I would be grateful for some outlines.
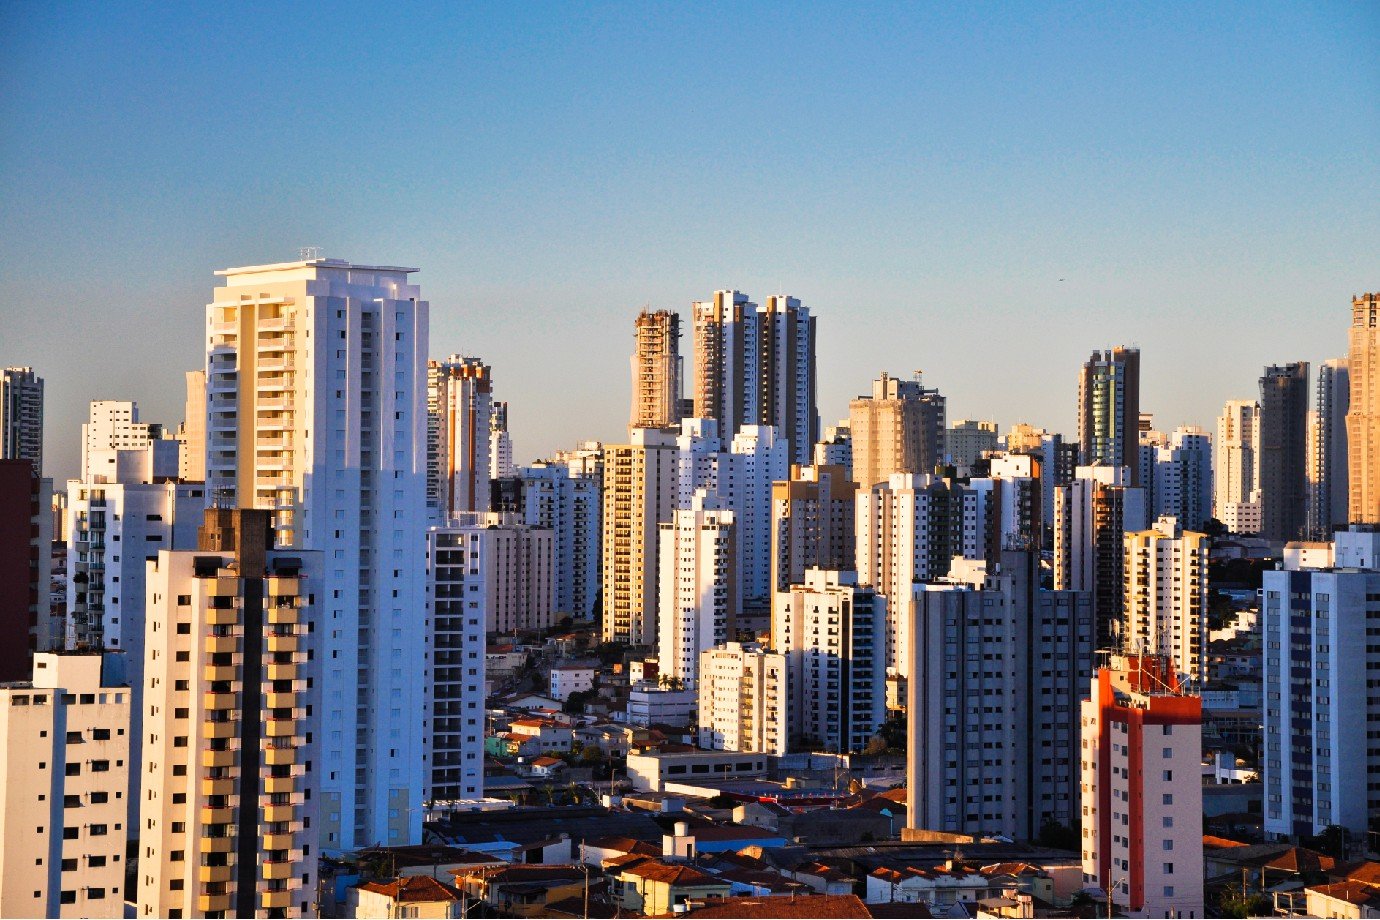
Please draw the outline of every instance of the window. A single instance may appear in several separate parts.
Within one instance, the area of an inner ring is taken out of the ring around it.
[[[1173,828],[1173,816],[1166,816],[1162,818],[1163,822],[1163,828]]]
[[[108,832],[108,826],[104,824],[91,824],[89,831],[91,836],[105,836]]]
[[[63,840],[74,840],[78,839],[79,831],[79,827],[64,827],[63,832]],[[41,833],[41,828],[38,829]]]
[[[1174,863],[1163,863],[1163,870],[1164,874],[1173,874],[1174,870]]]
[[[1163,891],[1164,892],[1163,897],[1174,897],[1175,890],[1173,886],[1164,886]]]
[[[109,761],[107,760],[93,760],[91,763],[91,768],[92,772],[108,772],[110,768]]]
[[[65,776],[77,776],[81,775],[81,768],[79,763],[69,763],[65,765]]]
[[[62,890],[60,893],[60,903],[65,904],[72,904],[76,903],[76,890]]]
[[[103,867],[107,864],[107,857],[103,856],[88,856],[88,866],[96,868]]]
[[[106,896],[106,889],[93,887],[87,889],[88,897],[90,899],[104,899]]]
[[[1165,805],[1173,805],[1173,795],[1170,793],[1164,793],[1162,799],[1162,803]]]
[[[65,872],[72,871],[76,871],[78,867],[78,860],[75,858],[65,858],[61,860],[61,871]]]
[[[92,730],[92,736],[93,740],[99,741],[110,740],[110,730],[103,728],[97,728]]]

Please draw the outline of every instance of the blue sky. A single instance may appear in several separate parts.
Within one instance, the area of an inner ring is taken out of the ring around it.
[[[683,310],[721,287],[799,295],[820,317],[819,397],[826,424],[879,372],[920,370],[949,397],[949,414],[1073,430],[1077,366],[1092,348],[1131,342],[1143,347],[1142,400],[1161,426],[1212,422],[1225,399],[1252,396],[1262,364],[1343,354],[1350,295],[1380,287],[1375,214],[1380,182],[1380,7],[1365,3],[875,5],[433,4],[9,4],[0,16],[0,363],[33,365],[48,379],[50,474],[74,474],[87,399],[136,398],[147,420],[180,420],[182,370],[201,365],[201,324],[216,268],[291,259],[304,244],[353,261],[414,265],[432,309],[432,353],[477,353],[493,364],[498,395],[509,400],[516,457],[523,462],[584,437],[623,438],[632,318],[642,305]]]

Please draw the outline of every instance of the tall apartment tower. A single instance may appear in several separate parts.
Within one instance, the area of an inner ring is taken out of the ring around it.
[[[143,701],[146,711],[139,832],[137,917],[305,917],[316,915],[320,809],[336,807],[321,797],[320,740],[345,728],[321,716],[321,605],[326,599],[322,552],[274,548],[270,510],[208,508],[196,551],[161,551],[149,568],[149,604]]]
[[[480,512],[459,514],[450,524],[430,529],[431,533],[457,537],[455,545],[463,554],[466,562],[464,593],[471,610],[481,613],[481,624],[487,633],[509,634],[549,629],[555,623],[554,606],[553,533],[550,529],[526,525],[518,515]]]
[[[790,463],[809,464],[820,429],[816,400],[815,319],[797,298],[772,294],[762,306],[749,302],[747,295],[735,290],[716,291],[712,300],[693,304],[696,361],[693,400],[695,417],[719,420],[720,437],[729,442],[745,424],[772,426],[790,445]]]
[[[845,753],[862,751],[885,719],[885,679],[884,656],[888,608],[885,596],[859,584],[854,572],[811,568],[803,580],[779,597],[772,624],[772,645],[786,657],[790,695],[789,722],[791,737],[810,749]]]
[[[1129,487],[1130,472],[1124,467],[1078,467],[1077,477],[1069,486],[1056,489],[1054,529],[1054,589],[1086,592],[1091,595],[1094,611],[1096,644],[1099,649],[1120,649],[1123,628],[1124,568],[1124,532],[1145,529],[1144,490]]]
[[[184,408],[184,419],[177,432],[177,440],[179,444],[179,477],[184,481],[204,482],[206,478],[206,443],[207,399],[206,374],[204,370],[186,371],[186,398]]]
[[[1080,461],[1083,465],[1127,466],[1131,472],[1130,486],[1140,487],[1138,466],[1136,462],[1140,425],[1140,353],[1138,348],[1115,347],[1106,351],[1094,351],[1082,368],[1079,383],[1079,423]]]
[[[1315,405],[1310,422],[1312,426],[1308,467],[1307,536],[1313,540],[1329,540],[1335,528],[1346,526],[1349,500],[1349,465],[1346,420],[1350,400],[1349,359],[1329,359],[1320,365],[1315,394]]]
[[[786,479],[790,471],[789,444],[781,440],[776,429],[770,426],[745,425],[733,438],[724,460],[728,467],[720,473],[719,491],[726,496],[734,513],[737,532],[737,556],[736,569],[739,578],[742,609],[752,611],[764,621],[769,616],[772,594],[772,497],[775,484]]]
[[[945,423],[946,401],[937,389],[926,389],[919,379],[906,381],[883,374],[873,384],[872,395],[854,399],[850,404],[854,480],[865,490],[885,481],[893,473],[932,474],[945,457]]]
[[[1083,877],[1085,886],[1101,888],[1128,917],[1204,917],[1201,758],[1202,700],[1181,689],[1173,666],[1152,656],[1115,656],[1096,672],[1090,697],[1082,702]]]
[[[460,355],[451,355],[445,362],[427,362],[427,412],[428,416],[427,497],[433,519],[439,523],[452,520],[462,512],[489,511],[490,481],[494,476],[491,468],[492,376],[490,368],[479,359]]]
[[[1277,541],[1299,540],[1305,532],[1307,502],[1308,388],[1309,366],[1305,361],[1287,365],[1267,367],[1260,381],[1260,435],[1258,447],[1259,479],[1263,537]]]
[[[215,505],[272,509],[278,546],[328,551],[317,627],[329,656],[323,656],[319,686],[326,733],[315,765],[323,780],[320,835],[323,850],[337,852],[375,843],[409,844],[421,840],[423,690],[409,664],[423,660],[425,568],[428,304],[407,277],[414,269],[359,265],[336,259],[313,260],[224,270],[208,310],[207,343],[208,428],[207,489]]]
[[[116,450],[144,450],[153,441],[162,438],[162,426],[156,423],[139,422],[138,406],[132,401],[99,400],[90,402],[89,421],[82,424],[81,478],[89,482],[94,474],[105,473],[105,469],[92,469],[93,455]]]
[[[1260,406],[1255,401],[1232,400],[1227,402],[1217,424],[1214,488],[1214,515],[1233,533],[1256,533],[1260,528],[1258,443],[1260,434]]]
[[[1077,705],[1091,677],[1093,631],[1090,600],[1086,592],[1038,590],[1038,554],[1027,551],[1006,551],[996,563],[979,560],[956,560],[948,578],[914,586],[914,602],[906,618],[912,657],[907,684],[907,779],[914,804],[907,813],[908,826],[959,833],[1002,834],[1023,840],[1035,837],[1045,823],[1076,824],[1079,805],[1075,766],[1079,745]]]
[[[677,448],[675,435],[663,429],[633,429],[630,444],[604,446],[602,583],[603,639],[650,647],[658,643],[658,524],[670,520],[677,503]]]
[[[963,469],[970,469],[976,461],[988,453],[996,451],[999,447],[998,424],[994,421],[961,419],[955,421],[949,428],[945,436],[945,451],[950,462]]]
[[[52,618],[50,601],[52,518],[50,510],[52,498],[52,480],[41,478],[33,459],[0,459],[0,633],[8,640],[0,644],[0,681],[26,680],[32,673],[35,652],[51,650],[60,643],[61,623]]]
[[[1212,516],[1212,479],[1213,457],[1211,434],[1196,426],[1180,426],[1169,435],[1164,445],[1151,448],[1150,452],[1152,461],[1149,478],[1142,475],[1142,484],[1152,495],[1150,513],[1156,516],[1173,516],[1186,528],[1200,530]]]
[[[599,589],[600,573],[602,473],[583,472],[578,464],[558,461],[542,461],[520,469],[524,521],[530,526],[548,528],[552,534],[553,571],[555,582],[554,608],[558,615],[586,618],[592,615]]]
[[[1353,298],[1349,345],[1350,398],[1346,414],[1349,502],[1348,518],[1351,523],[1380,523],[1380,293],[1367,293]]]
[[[122,918],[126,844],[130,832],[126,811],[131,764],[128,728],[132,696],[121,675],[123,654],[41,652],[35,656],[32,679],[0,685],[0,883],[0,915],[7,917]]]
[[[679,680],[685,689],[695,689],[701,652],[734,638],[741,604],[741,583],[738,576],[737,515],[728,507],[729,503],[720,494],[701,491],[694,496],[688,509],[675,509],[669,521],[659,525],[659,673]]]
[[[788,751],[787,699],[787,656],[753,645],[728,642],[701,652],[698,666],[698,744],[702,749],[783,755]]]
[[[1264,740],[1262,758],[1265,799],[1264,831],[1278,840],[1320,834],[1330,825],[1340,825],[1363,837],[1380,817],[1380,790],[1374,783],[1380,775],[1380,749],[1375,740],[1380,729],[1380,701],[1372,688],[1380,667],[1380,534],[1365,524],[1335,533],[1334,559],[1316,568],[1286,562],[1289,568],[1264,572],[1260,617],[1264,654],[1262,681]]]
[[[811,568],[840,571],[854,569],[857,484],[850,480],[842,466],[806,466],[792,465],[788,479],[775,482],[772,487],[771,576],[772,592],[786,591],[792,585],[804,583],[806,571]]]
[[[31,367],[7,367],[0,371],[0,460],[19,459],[32,461],[37,474],[41,476],[43,464],[44,379],[35,374]]]
[[[492,479],[511,478],[515,473],[512,445],[508,429],[508,401],[494,401],[490,422],[489,465]]]
[[[1175,517],[1160,517],[1152,529],[1125,533],[1124,572],[1124,646],[1127,651],[1158,656],[1168,662],[1181,678],[1203,685],[1206,681],[1207,616],[1209,592],[1208,577],[1208,537],[1204,534],[1185,530]]]
[[[635,349],[631,359],[632,387],[632,403],[629,428],[665,428],[677,426],[680,419],[682,375],[682,359],[680,353],[680,315],[674,312],[664,310],[653,312],[644,309],[635,320]]]
[[[425,799],[443,810],[453,802],[483,798],[483,743],[485,727],[485,647],[486,616],[483,582],[487,580],[486,567],[475,564],[483,552],[481,534],[456,528],[429,528],[427,539],[428,586],[427,599],[431,635],[430,674],[426,675],[428,717],[426,758],[429,765]],[[470,590],[478,583],[479,591]]]

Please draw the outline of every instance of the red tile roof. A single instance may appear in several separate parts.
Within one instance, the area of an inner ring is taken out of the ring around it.
[[[680,865],[672,865],[652,860],[648,860],[642,863],[626,867],[621,870],[623,874],[627,874],[677,887],[730,886],[724,882],[688,866]]]
[[[1312,892],[1317,892],[1336,899],[1363,906],[1372,905],[1380,906],[1380,889],[1362,882],[1350,881],[1346,881],[1338,883],[1311,887],[1305,890]]]
[[[742,920],[794,920],[798,918],[842,918],[846,920],[862,920],[873,916],[866,906],[855,894],[842,895],[820,895],[797,897],[778,896],[760,897],[730,897],[712,900],[699,907],[692,906],[686,914],[676,915],[715,920],[738,918]]]
[[[459,900],[459,891],[429,876],[410,876],[386,883],[374,882],[363,883],[357,886],[362,890],[383,894],[398,902],[453,902]]]
[[[1335,860],[1323,854],[1301,847],[1294,847],[1265,865],[1265,869],[1295,873],[1316,872],[1325,872],[1335,867]]]

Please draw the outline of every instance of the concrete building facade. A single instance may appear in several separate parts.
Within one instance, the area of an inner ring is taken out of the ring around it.
[[[677,500],[677,451],[675,433],[661,429],[634,429],[630,444],[604,446],[602,561],[603,639],[647,647],[658,644],[658,528],[661,521],[670,519]]]
[[[722,496],[701,490],[692,500],[689,509],[675,509],[669,521],[659,526],[659,673],[675,680],[685,689],[696,689],[701,652],[734,638],[742,600],[738,566],[738,517]]]
[[[1268,366],[1260,380],[1260,433],[1257,456],[1263,536],[1270,540],[1284,542],[1300,539],[1305,535],[1307,502],[1308,392],[1309,362],[1296,362],[1288,365]]]
[[[485,730],[485,663],[489,560],[484,558],[485,533],[472,528],[446,527],[427,530],[427,610],[430,632],[428,670],[424,677],[427,688],[426,759],[428,770],[425,801],[442,803],[483,798],[483,749]]]
[[[682,361],[680,353],[680,315],[672,311],[662,310],[653,312],[644,309],[635,320],[635,348],[631,360],[632,386],[632,403],[629,428],[658,428],[673,427],[679,424],[682,380]]]
[[[1349,332],[1349,359],[1350,397],[1346,415],[1349,502],[1348,521],[1352,523],[1380,523],[1380,293],[1368,293],[1353,297],[1352,320]]]
[[[1208,539],[1205,534],[1184,529],[1176,518],[1160,517],[1152,529],[1124,534],[1124,608],[1123,649],[1130,653],[1159,656],[1174,668],[1181,682],[1191,681],[1201,687],[1206,681],[1208,597]]]
[[[873,383],[871,396],[863,396],[850,401],[850,426],[853,462],[853,478],[864,490],[884,482],[894,473],[932,474],[945,457],[946,418],[946,400],[937,389],[926,389],[920,380],[901,380],[884,373]]]
[[[36,474],[41,476],[43,467],[44,383],[31,367],[7,367],[0,371],[0,460],[28,460],[34,464]]]
[[[224,270],[207,313],[208,495],[218,506],[272,509],[277,545],[326,552],[319,636],[330,655],[323,659],[320,685],[323,722],[339,727],[326,734],[317,765],[322,778],[321,847],[331,853],[375,843],[409,844],[421,840],[423,690],[409,664],[422,661],[424,650],[427,400],[428,305],[408,277],[415,269],[354,264],[336,259],[313,260]]]
[[[1082,368],[1079,381],[1079,423],[1080,463],[1091,466],[1130,467],[1130,487],[1141,486],[1136,458],[1140,426],[1140,353],[1138,348],[1117,347],[1104,351],[1094,351]]]
[[[787,709],[787,656],[753,645],[728,642],[702,651],[698,665],[698,746],[706,750],[784,755],[787,751],[788,735]]]

